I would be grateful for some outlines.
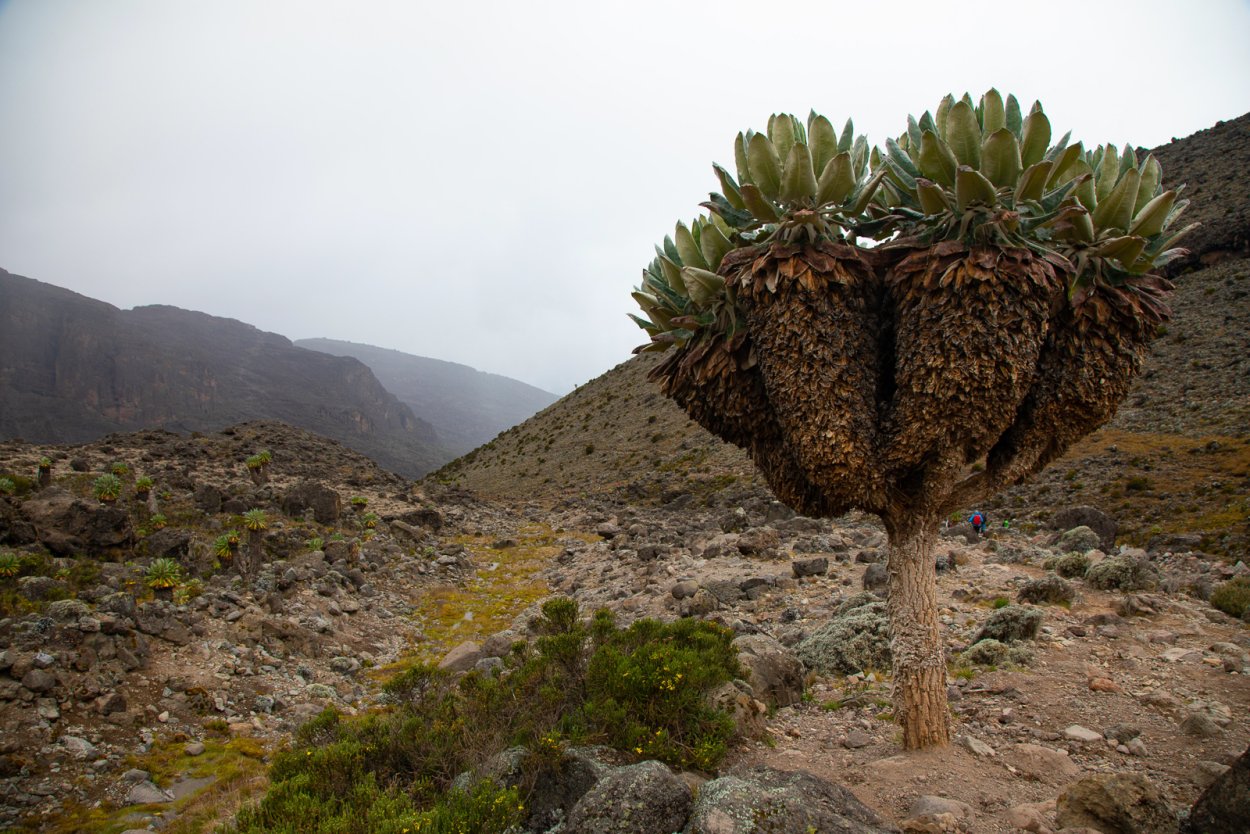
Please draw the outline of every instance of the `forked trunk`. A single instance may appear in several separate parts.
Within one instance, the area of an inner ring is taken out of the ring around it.
[[[946,663],[937,619],[936,572],[933,551],[938,535],[938,517],[919,516],[896,521],[886,520],[889,548],[888,565],[889,615],[894,686],[893,701],[895,720],[902,726],[904,749],[915,749],[948,744],[951,732],[946,685]]]

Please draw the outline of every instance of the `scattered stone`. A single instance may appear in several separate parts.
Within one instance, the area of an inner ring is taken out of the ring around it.
[[[1048,818],[1055,810],[1055,799],[1036,803],[1024,803],[1011,807],[1006,814],[1006,819],[1011,827],[1038,834],[1045,831],[1049,831]]]
[[[884,588],[888,585],[888,571],[885,563],[872,563],[866,568],[862,578],[862,586],[865,591],[873,591]]]
[[[192,757],[196,757],[201,755],[205,752],[206,748],[202,742],[197,741],[186,744],[184,750],[185,754]]]
[[[691,788],[664,765],[656,761],[645,761],[633,765],[612,769],[581,797],[568,813],[567,830],[581,834],[668,834],[681,828],[685,824],[693,799]]]
[[[1179,827],[1179,819],[1157,788],[1147,777],[1139,773],[1100,774],[1084,777],[1061,792],[1056,802],[1056,818],[1061,827],[1090,827],[1109,834],[1176,834]]]
[[[448,652],[438,664],[438,668],[455,673],[469,671],[483,656],[480,645],[473,641],[464,641]]]
[[[804,672],[802,663],[792,651],[774,639],[763,634],[742,635],[734,639],[733,646],[738,652],[738,660],[748,673],[748,679],[756,697],[773,707],[783,707],[798,703],[802,698],[804,682]]]
[[[1221,735],[1225,730],[1208,714],[1198,711],[1191,711],[1180,723],[1181,730],[1188,735],[1200,738],[1213,738]]]
[[[1250,747],[1229,768],[1215,779],[1192,806],[1185,828],[1186,834],[1243,834],[1250,830]]]
[[[1104,740],[1103,735],[1095,731],[1078,724],[1074,724],[1067,727],[1063,732],[1064,737],[1068,739],[1084,743],[1090,743]]]
[[[965,735],[958,738],[958,743],[977,756],[986,757],[994,757],[996,754],[994,749],[988,744],[974,737]]]
[[[173,796],[157,787],[153,782],[144,780],[133,786],[127,795],[126,804],[131,805],[161,804],[173,801]]]
[[[1027,777],[1051,784],[1062,784],[1075,778],[1081,773],[1080,768],[1070,758],[1066,752],[1030,743],[1020,743],[999,751],[1002,759]]]
[[[671,594],[675,599],[680,600],[686,599],[695,595],[699,588],[698,582],[691,580],[684,580],[674,584],[671,590]]]
[[[800,578],[811,576],[821,576],[827,574],[829,565],[827,557],[812,557],[814,558],[800,559],[792,562],[792,570],[795,577]]]
[[[843,746],[849,749],[859,749],[868,746],[873,743],[873,738],[869,733],[857,728],[849,730],[841,742]]]

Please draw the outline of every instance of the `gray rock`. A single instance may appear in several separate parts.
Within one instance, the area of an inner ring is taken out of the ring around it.
[[[923,795],[916,798],[911,804],[907,813],[909,817],[917,817],[926,815],[949,814],[961,821],[970,822],[975,818],[975,814],[971,806],[966,803],[953,799],[931,795]]]
[[[299,517],[304,515],[306,511],[311,510],[316,521],[322,524],[336,524],[341,516],[341,498],[335,490],[313,481],[302,481],[291,487],[281,498],[280,506],[284,514],[291,517]]]
[[[35,528],[41,543],[57,556],[69,556],[79,552],[97,553],[107,549],[127,546],[134,541],[134,532],[128,511],[119,507],[85,501],[59,487],[50,487],[24,502],[20,510]]]
[[[187,743],[184,749],[185,754],[192,757],[196,757],[202,755],[206,749],[205,745],[200,741]]]
[[[694,596],[700,587],[697,582],[693,580],[683,580],[674,584],[671,590],[671,594],[675,599],[680,600]]]
[[[886,565],[882,563],[872,563],[866,568],[862,578],[862,586],[865,591],[871,591],[886,587],[888,583],[888,571]]]
[[[808,834],[813,831],[843,834],[884,834],[897,831],[860,802],[846,788],[820,779],[809,773],[779,771],[760,764],[752,767],[735,767],[723,776],[705,783],[700,790],[684,832],[688,834],[779,834]],[[761,821],[766,821],[767,829],[761,826]]]
[[[84,603],[76,599],[64,599],[50,602],[46,610],[48,616],[59,622],[76,622],[80,619],[90,615],[90,608]]]
[[[1071,552],[1085,553],[1090,550],[1099,549],[1102,545],[1102,539],[1096,532],[1087,526],[1078,526],[1060,534],[1055,546],[1064,553]]]
[[[1181,730],[1188,735],[1200,738],[1212,738],[1222,735],[1224,730],[1210,715],[1199,711],[1191,711],[1182,721],[1180,725]]]
[[[1044,615],[1039,609],[1015,605],[1008,605],[993,612],[987,620],[972,638],[971,643],[975,644],[983,640],[992,639],[1008,644],[1018,641],[1034,639],[1038,634]]]
[[[162,790],[150,781],[143,781],[133,786],[127,795],[126,804],[131,805],[158,804],[169,802],[173,800],[173,796],[167,792]]]
[[[60,742],[63,747],[76,758],[81,759],[92,759],[96,757],[98,752],[96,747],[89,741],[80,737],[67,735],[61,737]]]
[[[796,648],[796,654],[811,669],[830,674],[848,674],[871,669],[885,670],[891,667],[891,658],[886,604],[871,594],[860,594],[843,603],[831,621],[800,642]]]
[[[1192,807],[1184,830],[1189,834],[1243,834],[1250,830],[1250,747],[1237,760],[1205,790]]]
[[[22,686],[28,690],[35,693],[45,693],[51,691],[57,684],[57,680],[55,676],[43,669],[35,668],[31,668],[21,679]]]
[[[737,649],[739,661],[748,672],[748,680],[757,698],[774,707],[788,706],[800,702],[803,693],[804,681],[803,665],[793,652],[774,639],[764,634],[742,635],[734,639],[733,646]]]
[[[795,577],[799,578],[811,576],[827,575],[829,566],[827,557],[811,557],[813,558],[799,559],[792,562],[792,570]]]
[[[611,769],[581,797],[568,813],[565,830],[569,834],[668,834],[679,829],[686,821],[693,799],[690,787],[664,765],[656,761],[645,761],[633,765]]]
[[[1122,773],[1118,774],[1095,774],[1081,779],[1061,792],[1056,802],[1056,817],[1060,826],[1066,828],[1089,827],[1108,834],[1177,834],[1179,827],[1178,817],[1152,782],[1141,773]]]
[[[439,663],[437,667],[453,672],[464,672],[472,668],[483,655],[478,643],[471,641],[465,641],[449,651]]]

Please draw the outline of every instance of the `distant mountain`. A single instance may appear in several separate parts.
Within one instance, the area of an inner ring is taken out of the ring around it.
[[[340,356],[351,356],[368,365],[380,381],[415,413],[432,424],[444,446],[457,455],[465,453],[489,441],[501,432],[521,422],[557,400],[555,395],[509,377],[482,372],[464,365],[351,342],[318,338],[295,340],[297,346]]]
[[[435,430],[386,389],[362,362],[297,347],[287,339],[240,322],[167,306],[148,306],[127,310],[0,269],[0,437],[21,437],[30,442],[63,443],[87,442],[110,432],[159,427],[172,431],[215,430],[244,420],[276,419],[336,440],[400,474],[416,478],[450,458]]]

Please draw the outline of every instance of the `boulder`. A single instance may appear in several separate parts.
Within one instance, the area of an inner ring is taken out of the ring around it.
[[[434,532],[438,532],[442,527],[444,522],[443,515],[437,510],[430,508],[422,508],[408,511],[400,515],[398,519],[410,525],[424,527]]]
[[[827,557],[810,557],[812,558],[798,559],[792,562],[792,571],[795,577],[799,578],[811,576],[822,576],[827,574],[829,565]]]
[[[1205,790],[1192,807],[1184,829],[1187,834],[1242,834],[1250,830],[1250,748],[1246,749],[1236,761]]]
[[[756,697],[772,707],[785,707],[801,701],[804,685],[803,663],[790,650],[764,633],[738,636],[732,643],[737,650],[739,663],[748,671],[748,678]]]
[[[55,555],[66,556],[79,552],[98,553],[104,550],[126,546],[133,542],[134,534],[129,515],[124,509],[110,505],[87,502],[59,487],[52,487],[23,502],[21,511],[36,531],[39,541]]]
[[[1069,531],[1075,528],[1084,527],[1095,533],[1100,541],[1093,546],[1106,550],[1113,548],[1118,530],[1118,524],[1114,518],[1098,509],[1087,505],[1068,507],[1056,513],[1050,524],[1051,528],[1058,531]]]
[[[1061,792],[1056,803],[1056,819],[1062,828],[1089,827],[1108,834],[1178,834],[1179,820],[1158,789],[1147,777],[1139,773],[1125,773],[1113,774],[1101,773],[1088,776],[1070,785]]]
[[[338,492],[315,481],[301,481],[287,490],[280,500],[280,506],[283,513],[291,517],[303,516],[310,509],[316,522],[323,524],[336,524],[341,516],[341,499]]]
[[[862,577],[862,586],[865,591],[873,591],[887,586],[888,582],[888,571],[886,565],[882,563],[874,563],[868,565]]]
[[[11,545],[15,546],[33,543],[37,540],[37,534],[35,528],[30,522],[23,518],[9,498],[0,495],[0,545]]]
[[[841,834],[885,834],[898,831],[861,802],[846,788],[823,780],[807,772],[787,772],[760,765],[735,767],[723,776],[705,783],[700,789],[685,829],[685,834],[754,834],[766,830],[771,834],[808,834],[812,832],[837,832]],[[767,820],[767,829],[759,825],[760,820]]]
[[[644,761],[633,765],[610,769],[569,811],[564,831],[570,834],[671,834],[685,824],[693,799],[690,787],[664,765],[656,761]]]

